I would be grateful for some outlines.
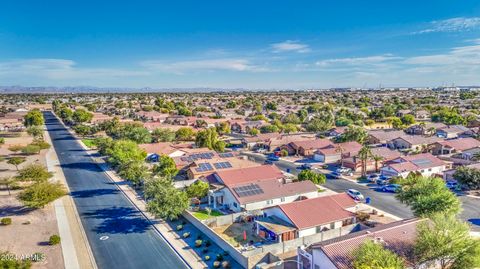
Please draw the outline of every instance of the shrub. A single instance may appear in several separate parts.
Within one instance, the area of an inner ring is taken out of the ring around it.
[[[38,146],[41,150],[45,149],[49,149],[51,146],[50,144],[44,141],[35,141],[30,144],[31,145]]]
[[[185,232],[184,234],[183,232],[183,238],[187,238],[191,235],[190,234],[189,232]]]
[[[228,261],[224,261],[221,263],[222,267],[223,268],[230,268],[230,263]]]
[[[183,225],[177,225],[176,229],[178,230],[176,231],[181,231],[183,229]]]
[[[368,220],[370,217],[371,216],[367,213],[362,212],[358,212],[356,216],[358,220],[362,222]]]
[[[12,222],[11,218],[2,218],[0,221],[1,224],[4,225],[10,225]]]
[[[216,261],[223,261],[224,258],[222,254],[217,254],[216,257]]]
[[[40,152],[41,148],[39,146],[30,144],[21,149],[21,151],[23,154],[30,155],[38,154]]]
[[[59,235],[53,235],[51,236],[50,236],[49,240],[49,244],[52,245],[56,245],[60,243],[61,239]]]
[[[210,260],[210,256],[207,255],[204,257],[205,261],[209,261]]]
[[[215,268],[219,268],[221,263],[219,261],[215,261],[213,264],[214,269]]]
[[[200,247],[202,244],[203,243],[202,240],[196,240],[195,243],[195,247]]]

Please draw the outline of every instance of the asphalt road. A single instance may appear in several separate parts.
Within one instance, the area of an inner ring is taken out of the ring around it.
[[[47,129],[51,137],[61,165],[88,239],[97,264],[100,269],[114,268],[118,269],[123,268],[188,268],[179,256],[157,232],[143,215],[138,211],[100,168],[93,161],[74,138],[51,112],[44,112]]]
[[[408,218],[413,217],[413,214],[409,207],[401,203],[395,198],[393,193],[387,193],[376,190],[376,186],[370,186],[356,183],[343,179],[327,179],[327,181],[323,186],[337,192],[343,192],[350,188],[358,190],[366,197],[370,197],[372,206],[401,218]],[[462,203],[462,212],[459,214],[461,219],[470,223],[473,231],[480,231],[480,200],[464,196],[458,196]],[[281,160],[277,161],[273,163],[282,170],[296,175],[299,171],[294,163]],[[252,158],[257,162],[262,163],[266,160],[265,156],[256,154],[242,153]]]

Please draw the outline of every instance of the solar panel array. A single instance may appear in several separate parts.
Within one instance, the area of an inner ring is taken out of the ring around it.
[[[210,163],[200,163],[199,165],[198,163],[198,166],[195,170],[198,172],[204,172],[213,170],[213,168]]]
[[[248,185],[239,187],[234,187],[233,189],[237,194],[240,197],[246,197],[261,194],[265,193],[264,192],[257,184],[252,184]]]
[[[214,163],[214,167],[217,169],[221,169],[232,168],[232,166],[230,162],[217,162],[219,163]]]
[[[211,158],[215,155],[211,152],[206,152],[208,153],[201,153],[193,154],[187,157],[181,157],[180,159],[185,162],[192,162],[201,159],[213,159]]]
[[[225,158],[234,157],[233,153],[229,152],[225,153],[219,153],[219,157]]]

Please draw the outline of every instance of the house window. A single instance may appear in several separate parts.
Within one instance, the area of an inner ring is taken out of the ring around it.
[[[273,200],[267,200],[267,205],[269,205],[273,204]]]
[[[283,197],[279,200],[281,200],[281,202],[285,202],[285,198]]]
[[[330,224],[330,229],[334,229],[335,227],[335,223],[333,222],[331,223]]]
[[[321,226],[317,226],[316,229],[316,233],[318,233],[322,232],[322,227]]]
[[[431,172],[433,170],[431,168],[427,170]]]

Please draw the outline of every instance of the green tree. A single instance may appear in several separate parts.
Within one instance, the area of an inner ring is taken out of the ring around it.
[[[119,175],[127,180],[131,182],[136,186],[140,184],[147,174],[147,167],[143,164],[143,160],[142,162],[135,161],[131,161],[124,164],[119,168]]]
[[[267,125],[260,127],[260,132],[263,133],[275,133],[280,131],[281,130],[277,127],[279,126],[273,125]]]
[[[326,177],[324,174],[318,173],[313,172],[315,171],[307,170],[302,170],[298,175],[298,180],[301,181],[307,180],[311,181],[315,184],[324,184],[326,181]]]
[[[194,139],[195,133],[192,128],[186,127],[181,127],[183,128],[179,128],[175,133],[176,139],[180,141],[191,141]]]
[[[43,139],[43,135],[44,129],[39,126],[33,125],[27,128],[27,133],[32,136],[35,140],[39,139]]]
[[[26,159],[22,157],[12,157],[6,162],[9,164],[14,165],[17,171],[19,171],[18,166],[26,161]]]
[[[24,117],[24,124],[26,127],[35,126],[40,126],[44,124],[44,120],[43,115],[40,110],[36,109],[32,109],[34,110],[30,110]]]
[[[165,128],[157,128],[152,132],[151,136],[152,138],[152,142],[156,143],[159,142],[171,142],[175,140],[175,132],[169,129]]]
[[[187,209],[189,205],[189,200],[187,193],[176,189],[173,184],[170,178],[163,178],[159,179],[153,179],[146,181],[144,194],[147,201],[147,211],[151,213],[157,217],[172,220],[177,219],[179,215],[181,215],[183,211]]]
[[[93,114],[83,109],[78,109],[74,111],[72,117],[73,121],[78,124],[79,123],[85,123],[90,122],[93,117]]]
[[[403,259],[393,252],[387,249],[385,249],[381,243],[376,243],[370,240],[366,240],[363,244],[352,253],[354,259],[353,264],[353,268],[358,269],[401,269],[405,268],[405,265]]]
[[[12,194],[10,192],[10,191],[12,184],[14,184],[16,181],[16,179],[12,177],[2,177],[4,178],[0,178],[0,185],[4,185],[6,188],[8,192],[8,195]]]
[[[440,178],[419,176],[408,176],[404,181],[401,189],[395,196],[402,202],[410,206],[416,216],[429,216],[437,213],[452,214],[457,214],[460,210],[460,203],[456,196],[446,187],[444,181]]]
[[[367,138],[368,134],[366,130],[362,127],[352,125],[348,127],[347,128],[344,133],[337,138],[337,142],[344,142],[355,141],[361,144],[363,144]]]
[[[161,155],[159,159],[158,164],[153,167],[153,171],[154,175],[158,175],[164,177],[174,177],[178,172],[178,170],[175,163],[173,159],[166,155]]]
[[[209,186],[210,185],[206,182],[199,180],[198,180],[194,182],[194,183],[187,187],[186,192],[189,198],[196,198],[200,199],[204,197],[208,194]]]
[[[210,129],[203,130],[198,132],[196,136],[196,141],[195,143],[197,147],[206,147],[210,149],[214,149],[218,151],[223,151],[225,147],[225,143],[224,142],[219,140],[218,135],[218,134],[215,128],[208,128]]]
[[[371,149],[367,146],[363,146],[360,150],[358,154],[358,156],[361,161],[361,175],[362,177],[366,177],[367,168],[367,164],[368,160],[372,157],[372,153]]]
[[[399,130],[404,128],[404,125],[401,119],[397,117],[393,117],[389,118],[391,124],[394,129],[398,129]]]
[[[434,265],[439,264],[442,269],[450,268],[455,269],[471,269],[480,267],[480,241],[471,238],[468,224],[458,221],[453,215],[443,214],[436,214],[431,217],[431,221],[425,221],[417,226],[417,235],[414,247],[416,258],[420,264]]]
[[[257,136],[260,132],[259,130],[255,128],[251,128],[249,131],[249,134],[253,136]]]
[[[411,125],[415,123],[415,118],[414,116],[410,114],[405,114],[407,115],[402,116],[401,120],[403,124],[403,125],[407,126]]]
[[[41,182],[46,181],[54,175],[46,169],[46,167],[40,164],[34,164],[36,163],[28,165],[22,169],[19,170],[17,178],[22,181],[30,181]]]
[[[121,166],[130,162],[143,162],[148,154],[142,149],[134,142],[129,140],[118,140],[114,142],[112,147],[107,149],[106,152],[109,157],[109,162],[116,166],[122,167]]]
[[[63,196],[67,194],[67,193],[63,185],[59,183],[51,183],[46,181],[43,181],[32,184],[19,194],[19,198],[23,203],[26,207],[35,208],[42,208],[46,205]]]
[[[267,110],[273,110],[273,111],[277,110],[277,104],[273,102],[268,102],[265,107]]]
[[[462,166],[457,169],[456,170],[453,176],[453,178],[457,180],[461,185],[467,187],[468,189],[475,190],[480,189],[480,170],[478,169],[468,167],[464,166]]]
[[[217,132],[222,135],[226,134],[230,134],[231,132],[230,124],[227,122],[221,122],[216,128]]]
[[[296,125],[294,124],[288,123],[283,125],[283,132],[288,134],[290,133],[294,133],[298,131],[298,129]]]
[[[56,112],[57,115],[65,122],[71,121],[73,116],[73,111],[67,107],[63,107],[59,109],[58,113]]]
[[[93,128],[90,126],[82,124],[76,124],[72,129],[79,135],[83,137],[88,135],[92,134],[92,132]]]

